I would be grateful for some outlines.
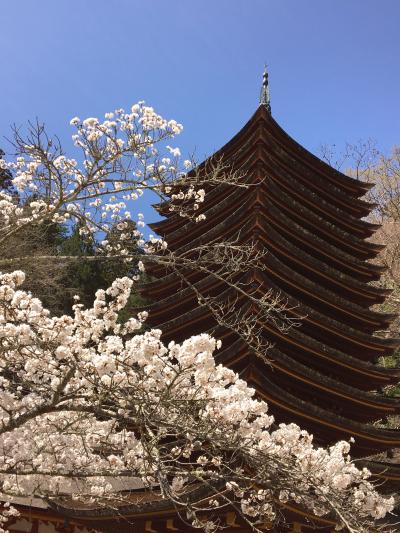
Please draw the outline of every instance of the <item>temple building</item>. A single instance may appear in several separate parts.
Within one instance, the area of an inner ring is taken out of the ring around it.
[[[197,224],[170,211],[164,203],[157,206],[164,218],[150,227],[165,239],[173,252],[179,254],[205,243],[231,241],[254,244],[266,252],[262,267],[244,272],[238,280],[261,296],[271,290],[288,303],[287,314],[299,324],[284,331],[271,320],[260,324],[260,335],[270,346],[266,361],[256,355],[242,337],[229,328],[219,325],[207,305],[198,306],[198,297],[191,286],[185,285],[178,273],[155,265],[149,270],[154,280],[146,284],[143,294],[154,303],[149,306],[149,325],[162,329],[166,343],[172,339],[179,342],[195,334],[210,332],[222,340],[222,348],[217,355],[217,360],[238,372],[268,404],[277,422],[294,422],[314,435],[315,444],[327,446],[339,440],[354,438],[351,454],[371,470],[388,490],[400,485],[400,468],[389,462],[382,462],[386,452],[400,447],[400,431],[383,427],[386,416],[400,414],[400,399],[386,396],[382,389],[400,381],[400,369],[388,369],[377,364],[380,357],[392,355],[400,343],[399,339],[383,338],[376,333],[387,328],[394,316],[377,312],[374,306],[383,302],[388,292],[372,283],[379,280],[383,268],[373,261],[383,247],[369,240],[379,226],[365,220],[374,206],[363,199],[371,185],[347,176],[332,168],[302,147],[287,134],[272,117],[267,76],[265,71],[259,106],[245,126],[213,156],[199,166],[199,172],[206,172],[214,160],[218,161],[229,171],[239,172],[249,187],[218,185],[205,191],[207,200],[198,211],[206,216],[205,221]],[[119,510],[118,514],[97,509],[75,509],[53,505],[55,516],[59,513],[75,523],[103,531],[133,531],[143,533],[163,533],[184,530],[171,505],[164,501],[146,500],[135,494],[131,505]],[[287,505],[284,510],[288,524],[272,531],[306,533],[318,529],[323,532],[334,531],[335,524],[332,520],[314,517],[306,510]],[[214,276],[193,271],[185,274],[199,293],[220,298],[222,302],[231,299],[233,289]],[[235,513],[229,512],[224,520],[228,532],[246,530]],[[235,295],[238,313],[243,312],[248,304],[245,297]],[[10,528],[12,532],[29,531]]]
[[[246,273],[242,283],[255,285],[261,295],[272,289],[288,302],[292,315],[299,318],[300,325],[284,332],[269,323],[263,325],[265,339],[274,345],[267,350],[268,364],[253,356],[244,342],[232,331],[217,326],[207,306],[199,307],[194,291],[182,285],[181,277],[155,266],[151,272],[157,279],[145,287],[145,295],[155,302],[149,309],[150,325],[162,329],[166,340],[180,341],[191,335],[215,329],[223,345],[218,361],[239,371],[266,401],[279,421],[294,421],[312,433],[318,444],[327,445],[339,439],[356,439],[351,451],[355,457],[365,457],[400,446],[400,432],[377,427],[373,423],[400,412],[400,400],[382,395],[382,387],[399,382],[400,371],[376,366],[379,357],[391,355],[399,345],[399,339],[383,339],[375,333],[387,328],[394,316],[376,312],[371,307],[384,301],[387,291],[368,283],[378,280],[383,268],[371,262],[383,247],[368,240],[379,226],[364,220],[374,206],[361,199],[372,185],[351,178],[335,170],[304,149],[286,134],[272,117],[268,94],[268,80],[265,72],[260,105],[243,129],[213,157],[230,169],[239,171],[253,187],[217,186],[208,193],[205,208],[206,221],[195,224],[159,206],[166,218],[150,226],[168,242],[169,248],[178,254],[205,243],[237,240],[242,243],[254,242],[267,251],[262,269]],[[200,292],[218,293],[215,277],[191,275]],[[221,300],[226,288],[220,280]]]

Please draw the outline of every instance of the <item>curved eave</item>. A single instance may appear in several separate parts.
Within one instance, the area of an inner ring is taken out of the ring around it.
[[[360,375],[363,380],[369,375],[369,379],[376,379],[375,386],[382,386],[392,383],[395,372],[377,368],[361,358],[357,358],[344,353],[337,349],[325,346],[319,341],[303,333],[297,327],[291,328],[288,335],[267,324],[261,324],[267,337],[277,344],[290,346],[294,350],[306,354],[311,364],[313,356],[339,367],[345,372],[344,379],[351,381],[350,371]],[[153,308],[149,307],[149,323],[154,327],[161,328],[167,340],[171,339],[182,340],[190,335],[204,331],[216,325],[214,320],[208,309],[203,307],[193,308],[179,315],[172,313],[173,319],[166,314],[155,316],[151,313]],[[228,299],[232,292],[229,288],[220,296],[223,301]],[[247,306],[248,302],[240,303],[238,305]],[[285,348],[280,347],[281,352],[285,352]]]
[[[191,527],[187,523],[180,520],[176,507],[167,499],[156,496],[150,501],[147,492],[142,491],[142,498],[139,492],[136,499],[141,503],[119,504],[112,506],[96,506],[92,508],[82,508],[74,507],[71,501],[68,506],[59,501],[52,501],[48,504],[53,510],[61,515],[77,521],[85,526],[96,530],[110,532],[131,533],[132,527],[140,533],[169,533],[173,531],[195,532],[199,530]],[[315,527],[322,533],[330,533],[337,523],[329,517],[318,517],[294,504],[290,503],[283,504],[277,500],[277,503],[285,517],[282,530],[279,525],[271,531],[275,533],[286,531],[288,524],[292,523],[295,531],[299,525],[306,528]],[[221,526],[229,533],[236,531],[247,532],[250,528],[237,515],[228,508],[223,511],[220,517],[222,525],[226,519],[226,525]],[[201,499],[209,499],[212,494],[209,488],[207,492],[201,491]],[[189,495],[190,501],[197,501]]]
[[[252,131],[260,126],[266,128],[268,132],[278,139],[286,146],[289,153],[296,154],[300,160],[305,161],[307,165],[319,175],[336,187],[340,189],[345,193],[355,195],[357,198],[365,194],[373,185],[365,183],[350,177],[333,168],[303,147],[298,143],[284,131],[263,106],[259,106],[258,108],[249,120],[237,134],[212,156],[216,159],[223,158],[225,154],[235,153],[245,143],[247,138],[252,135]],[[207,164],[207,160],[198,166],[200,170]]]
[[[356,465],[360,467],[365,467],[373,474],[373,478],[380,484],[380,490],[386,492],[394,489],[398,490],[400,483],[400,465],[398,464],[377,460],[366,460],[356,461]]]
[[[269,277],[266,272],[256,271],[253,278],[257,287],[255,294],[256,297],[258,292],[261,295],[271,288],[280,295],[281,299],[288,303],[290,310],[285,313],[289,316],[301,319],[302,326],[301,331],[322,349],[323,343],[333,349],[343,351],[357,358],[375,360],[382,355],[390,355],[400,344],[400,339],[384,339],[365,334],[361,330],[356,330],[348,324],[339,323],[334,319],[307,305],[274,283],[277,277],[275,272],[284,270],[283,264],[276,266],[269,271]],[[171,334],[172,322],[181,322],[189,324],[191,316],[196,314],[196,300],[192,297],[192,309],[188,310],[183,307],[184,298],[176,299],[176,307],[171,302],[168,307],[164,301],[164,312],[161,306],[158,307],[158,324],[161,329]],[[218,297],[223,301],[229,301],[229,297],[237,297],[234,289],[222,287]],[[245,276],[237,282],[249,284],[249,277]],[[175,318],[171,321],[167,319],[173,314]],[[190,293],[186,292],[187,296],[190,303]],[[164,318],[167,322],[159,324]],[[212,320],[212,316],[208,316],[208,320]],[[287,277],[284,283],[289,283]],[[154,318],[157,319],[157,310]]]
[[[295,397],[273,383],[263,374],[251,367],[246,378],[250,385],[256,386],[260,396],[267,401],[273,411],[285,412],[287,417],[291,419],[302,420],[302,427],[313,427],[317,429],[315,436],[325,434],[325,438],[331,438],[333,442],[340,438],[355,438],[355,443],[352,447],[352,453],[354,457],[364,456],[380,450],[384,451],[393,448],[400,447],[400,431],[383,429],[370,425],[359,423],[329,412],[310,403],[303,402],[300,398]]]
[[[325,241],[322,237],[329,233],[330,228],[321,221],[315,220],[314,224],[315,228],[319,222],[320,237],[312,233],[299,224],[302,215],[287,208],[278,210],[274,205],[268,205],[254,195],[246,197],[242,196],[235,200],[230,197],[231,203],[224,217],[217,217],[214,224],[209,223],[213,220],[213,212],[207,222],[182,228],[171,235],[165,234],[163,235],[169,244],[170,249],[177,253],[186,252],[196,246],[222,238],[226,240],[233,237],[236,231],[242,243],[243,226],[254,216],[256,210],[260,211],[265,220],[276,227],[293,242],[294,238],[309,254],[319,257],[322,261],[351,276],[357,281],[365,281],[378,279],[378,275],[386,269],[383,267],[365,262],[365,257],[370,255],[371,246],[345,233],[341,232],[333,239],[332,229],[330,242]],[[346,243],[347,251],[342,250]],[[255,235],[249,237],[254,239]]]
[[[332,225],[336,226],[340,229],[362,239],[369,237],[381,226],[373,224],[351,214],[330,202],[311,190],[306,188],[296,176],[286,170],[282,170],[276,165],[270,164],[268,156],[261,157],[265,150],[260,150],[259,153],[254,153],[252,157],[253,161],[248,169],[248,174],[253,177],[250,183],[254,184],[262,182],[268,185],[274,183],[291,197],[312,211],[318,213]],[[159,211],[166,219],[153,224],[151,228],[160,233],[170,233],[182,226],[182,218],[178,215],[165,209]],[[241,187],[224,185],[206,193],[206,210],[201,206],[199,212],[207,215],[209,208],[223,202],[230,190],[241,190]]]
[[[179,231],[174,236],[172,249],[178,254],[191,249],[198,244],[216,239],[215,234],[216,228],[220,227],[220,220],[232,230],[236,219],[236,224],[240,230],[240,242],[250,242],[256,239],[262,243],[266,250],[272,250],[283,258],[297,264],[299,269],[307,272],[306,276],[315,282],[316,276],[322,285],[327,284],[330,289],[337,293],[341,297],[357,302],[359,301],[369,306],[383,301],[388,291],[372,287],[336,269],[331,265],[333,256],[337,258],[341,251],[334,253],[323,262],[305,251],[304,246],[300,248],[287,239],[292,239],[296,229],[286,220],[284,227],[278,220],[279,216],[272,216],[271,209],[259,205],[263,219],[257,235],[249,218],[254,217],[255,203],[251,198],[242,197],[234,202],[232,198],[228,196],[231,206],[228,212],[232,210],[232,206],[237,208],[231,216],[232,220],[220,214],[225,211],[222,205],[220,212],[211,213],[209,218],[216,221],[212,227],[202,228],[195,225],[189,235],[187,231]],[[369,268],[369,264],[360,264],[357,273]],[[248,223],[243,225],[239,218],[240,214]],[[157,275],[157,267],[150,267],[151,272]],[[221,238],[228,237],[224,234]],[[246,229],[250,223],[250,229]],[[322,244],[319,249],[324,248]],[[358,267],[353,266],[353,270]]]
[[[269,116],[259,117],[256,112],[244,128],[228,143],[210,159],[222,157],[228,161],[227,165],[241,170],[246,173],[252,173],[257,164],[261,162],[269,167],[269,172],[278,176],[280,172],[295,180],[296,184],[305,187],[306,195],[316,196],[325,204],[325,208],[332,209],[331,204],[335,205],[339,213],[342,208],[347,217],[338,218],[339,223],[344,221],[348,224],[352,223],[361,230],[370,234],[378,226],[366,222],[360,218],[366,216],[374,205],[358,200],[356,196],[352,198],[349,190],[343,191],[338,188],[334,180],[329,181],[325,172],[321,177],[313,166],[310,170],[304,160],[305,149],[300,150],[301,155],[300,159],[293,156],[293,143],[298,146],[294,141],[282,145],[282,130]],[[208,191],[207,199],[211,193],[215,198],[225,193],[223,186],[216,186],[212,191]],[[328,166],[324,164],[327,169],[334,173],[339,175],[355,184],[361,185],[360,182],[335,171]],[[165,204],[155,204],[166,215]],[[208,160],[201,164],[200,168],[210,166]],[[299,169],[296,173],[293,169],[293,165],[298,165]],[[308,155],[322,163],[317,157]],[[334,211],[331,216],[335,217]]]
[[[287,147],[289,147],[289,152],[299,154],[300,159],[305,158],[312,169],[317,169],[321,176],[321,177],[325,178],[333,185],[339,186],[346,192],[350,194],[354,194],[358,197],[363,195],[374,186],[374,184],[362,182],[354,178],[348,176],[335,169],[303,147],[286,132],[283,129],[269,114],[262,110],[265,118],[270,121],[276,136],[280,136]]]
[[[220,235],[224,235],[226,226],[230,227],[233,217],[236,217],[236,224],[246,219],[242,207],[257,204],[261,209],[273,212],[279,207],[280,213],[275,218],[280,219],[285,218],[287,225],[296,224],[297,233],[303,235],[310,235],[318,242],[334,247],[342,257],[350,256],[357,260],[363,260],[375,257],[385,246],[370,242],[330,223],[320,216],[316,215],[315,210],[310,209],[290,194],[287,190],[283,190],[279,183],[275,182],[267,185],[263,183],[244,194],[240,189],[237,193],[230,195],[220,204],[214,204],[205,210],[206,219],[203,223],[195,224],[184,221],[167,230],[163,224],[168,222],[168,220],[149,225],[152,229],[164,237],[172,249],[179,249],[186,240],[190,246],[192,232],[203,235],[211,230],[215,232],[217,227],[220,231]],[[216,225],[214,221],[214,217],[220,205],[225,217]],[[377,271],[382,271],[382,267],[370,265],[367,267]],[[226,202],[228,197],[231,202]],[[227,211],[223,211],[224,206]]]
[[[310,396],[317,393],[319,398],[323,398],[325,406],[339,403],[343,406],[348,418],[357,420],[370,421],[374,419],[378,419],[391,414],[397,414],[400,409],[400,400],[367,392],[345,384],[337,379],[333,379],[294,360],[276,348],[272,346],[268,351],[267,363],[256,356],[252,364],[268,375],[270,380],[275,382],[285,380],[285,376],[301,385],[300,394],[303,395],[302,389],[307,389]],[[248,368],[249,362],[249,349],[243,341],[239,340],[216,353],[217,361],[231,367],[233,352],[235,361],[234,366],[237,367],[242,361]]]
[[[366,361],[362,361],[336,350],[315,351],[311,349],[307,351],[303,350],[305,344],[300,344],[299,340],[304,339],[304,335],[293,342],[291,351],[279,350],[293,361],[297,362],[324,376],[329,377],[345,385],[361,391],[368,392],[380,389],[386,386],[396,384],[400,381],[400,369],[391,369],[380,367]],[[244,361],[242,352],[236,353],[234,346],[241,340],[231,331],[217,327],[205,332],[221,340],[223,347],[218,357],[223,357],[223,363],[234,368],[242,366]],[[256,357],[248,347],[246,366]],[[277,349],[275,344],[272,349]]]
[[[294,307],[299,304],[299,314],[304,315],[306,322],[316,312],[320,322],[330,323],[339,336],[343,335],[342,330],[360,338],[356,342],[364,342],[371,337],[364,332],[371,333],[378,329],[382,329],[390,324],[393,315],[387,315],[366,309],[336,293],[316,283],[312,276],[307,278],[285,265],[274,252],[273,248],[269,245],[269,251],[264,261],[264,271],[256,271],[253,277],[254,281],[259,282],[265,291],[270,290],[273,279],[276,292],[291,301]],[[162,299],[157,307],[161,313],[170,314],[174,308],[179,309],[195,297],[189,289],[179,290],[179,298],[171,285],[169,294],[174,294],[173,298]],[[223,282],[209,275],[206,282],[196,286],[206,291],[215,290],[216,286],[224,286]],[[384,343],[384,350],[398,345],[397,341]],[[147,285],[145,291],[148,297],[155,296]],[[167,280],[163,279],[160,284],[167,288]],[[261,234],[259,240],[263,240]]]
[[[275,250],[280,250],[282,254],[288,258],[293,258],[305,270],[309,269],[311,274],[306,279],[306,283],[316,285],[312,270],[323,278],[329,277],[329,272],[331,268],[331,257],[336,269],[341,251],[331,247],[321,242],[316,251],[324,257],[324,262],[310,254],[315,248],[315,242],[308,237],[307,241],[298,235],[297,241],[309,244],[309,249],[289,243],[288,239],[294,239],[296,229],[295,225],[286,224],[286,228],[278,224],[279,233],[275,230],[275,226],[269,227],[269,223],[275,221],[262,211],[257,212],[257,216],[255,220],[255,211],[249,203],[249,216],[245,225],[235,212],[226,220],[204,233],[199,237],[192,239],[191,243],[175,250],[176,254],[187,252],[194,247],[199,246],[206,242],[211,242],[221,238],[224,228],[229,227],[229,234],[225,228],[225,239],[228,240],[240,230],[240,242],[249,242],[254,241],[260,243],[267,252],[271,253]],[[355,266],[351,265],[353,272],[362,274],[371,270],[371,264],[360,263]],[[333,295],[340,300],[351,301],[351,294],[345,297],[330,290],[329,299]],[[165,270],[163,267],[150,267],[150,271],[153,275],[164,274]],[[372,319],[373,312],[356,307],[361,315],[369,315]],[[341,281],[341,277],[338,277],[335,283],[346,287],[346,283]],[[353,305],[357,304],[345,303],[344,306]],[[355,276],[354,282],[360,284]],[[246,204],[239,209],[244,210]],[[298,251],[297,257],[294,258],[296,251]],[[349,262],[345,265],[349,269]],[[364,289],[368,294],[368,288]],[[316,291],[319,291],[319,284]],[[377,319],[379,315],[374,315]],[[345,275],[344,280],[348,279]],[[266,258],[268,262],[268,253]],[[250,211],[252,214],[250,219]],[[375,295],[375,291],[371,291]]]
[[[267,272],[257,272],[260,280],[262,279],[264,283],[263,290],[271,286],[280,293],[284,301],[287,301],[294,310],[293,315],[298,317],[304,325],[312,325],[322,338],[324,332],[330,335],[331,339],[325,342],[333,347],[340,348],[337,346],[333,346],[332,338],[340,340],[342,345],[346,345],[346,351],[357,353],[362,353],[362,357],[370,357],[374,359],[380,356],[387,355],[400,346],[400,339],[396,338],[384,339],[367,334],[360,330],[353,328],[349,323],[339,322],[319,311],[318,307],[312,307],[304,303],[283,290],[280,286],[272,282],[271,274],[277,270],[274,268],[269,271],[270,276],[267,276]],[[343,311],[343,307],[337,304],[337,308]],[[298,291],[300,286],[292,284]],[[318,297],[314,294],[310,293],[314,299]],[[289,281],[287,277],[284,284],[288,284]],[[324,304],[329,303],[324,299]],[[283,275],[279,277],[283,280]],[[331,306],[335,307],[334,302]]]

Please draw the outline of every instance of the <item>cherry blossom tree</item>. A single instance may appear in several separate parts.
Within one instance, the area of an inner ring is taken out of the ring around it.
[[[15,237],[33,226],[74,223],[83,237],[92,243],[96,242],[96,255],[84,257],[84,261],[98,261],[123,260],[138,266],[144,272],[146,263],[154,262],[176,272],[195,293],[200,305],[208,305],[218,323],[236,330],[261,357],[268,347],[257,333],[259,320],[271,321],[284,331],[297,321],[287,313],[287,302],[271,292],[261,298],[252,294],[252,290],[237,281],[240,274],[254,268],[263,269],[264,254],[253,243],[243,244],[236,240],[203,244],[181,253],[169,251],[167,242],[150,234],[146,239],[142,231],[145,226],[144,215],[135,207],[145,192],[156,194],[165,208],[196,223],[205,219],[204,212],[206,193],[211,187],[252,187],[246,176],[227,167],[219,160],[209,162],[206,169],[197,167],[192,159],[182,160],[180,150],[168,144],[182,131],[182,125],[173,120],[165,120],[152,109],[140,101],[127,113],[122,108],[106,114],[104,122],[92,117],[81,121],[77,116],[70,121],[76,132],[72,136],[77,158],[67,157],[59,141],[49,137],[43,125],[39,123],[30,124],[25,137],[14,127],[14,139],[15,161],[0,160],[4,172],[13,173],[12,186],[19,192],[17,197],[6,190],[0,191],[0,246],[9,248],[11,256],[0,258],[0,268],[7,271],[24,267],[33,257],[13,253]],[[242,320],[232,311],[230,302],[218,302],[202,293],[190,281],[189,273],[194,271],[213,276],[230,286],[238,296],[250,300],[256,312]],[[35,254],[34,261],[55,268],[58,261],[77,261],[77,257]],[[107,239],[114,229],[118,230],[118,239]],[[134,238],[136,253],[131,252]],[[132,222],[136,229],[132,232]]]
[[[122,322],[119,318],[138,275],[116,279],[109,289],[97,291],[93,307],[87,310],[77,300],[71,316],[52,317],[36,297],[23,289],[24,273],[14,268],[25,259],[19,256],[0,260],[0,269],[12,271],[0,275],[0,478],[3,497],[31,496],[53,498],[64,496],[105,505],[124,499],[121,486],[128,488],[136,482],[170,500],[184,519],[207,530],[218,528],[217,511],[233,505],[252,528],[277,520],[279,503],[291,502],[309,508],[317,515],[331,515],[350,532],[367,532],[394,507],[393,499],[380,496],[369,481],[369,471],[357,469],[349,457],[350,443],[340,442],[326,450],[313,446],[312,437],[293,423],[274,428],[265,403],[254,398],[254,391],[232,371],[216,364],[212,354],[221,344],[206,334],[164,347],[159,330],[144,331],[145,311]],[[239,273],[251,268],[262,268],[263,254],[254,246],[235,241],[202,245],[183,254],[172,253],[163,239],[143,236],[144,217],[133,208],[146,190],[157,194],[177,214],[200,224],[205,217],[203,210],[209,186],[249,187],[245,177],[231,171],[217,161],[204,173],[190,160],[181,161],[179,148],[167,145],[183,128],[176,121],[164,119],[141,101],[127,113],[121,109],[106,114],[105,120],[72,118],[74,148],[81,153],[75,159],[66,156],[59,142],[49,138],[42,124],[32,124],[26,139],[15,130],[15,162],[0,161],[4,171],[12,173],[12,186],[18,190],[18,196],[3,190],[0,194],[0,246],[9,245],[17,234],[33,224],[78,222],[81,234],[90,241],[101,241],[100,253],[84,260],[123,259],[141,271],[149,261],[174,269],[196,294],[200,305],[208,305],[219,323],[236,330],[262,358],[267,348],[256,335],[258,320],[272,321],[283,330],[294,326],[279,295],[269,293],[259,298],[234,281]],[[195,269],[223,280],[239,294],[249,299],[258,313],[239,322],[225,305],[202,294],[183,272]],[[137,222],[134,236],[144,252],[140,256],[130,253],[131,221]],[[206,491],[207,498],[188,500],[188,493],[199,486]],[[119,239],[103,239],[113,226],[118,229]],[[12,506],[4,511],[4,522],[14,511]],[[36,261],[47,261],[55,257],[41,256]],[[205,512],[211,517],[206,523],[202,518]]]
[[[124,500],[120,486],[127,488],[135,481],[173,502],[181,515],[192,524],[210,530],[219,525],[211,520],[214,513],[233,504],[252,527],[277,520],[277,502],[293,502],[309,508],[317,515],[331,515],[350,532],[372,531],[374,521],[393,509],[393,498],[381,497],[368,480],[370,473],[355,466],[349,457],[350,443],[342,441],[326,450],[313,446],[312,436],[294,424],[280,424],[277,429],[270,429],[273,422],[265,402],[255,399],[253,390],[231,370],[215,363],[213,353],[221,344],[206,334],[193,337],[180,344],[163,345],[160,330],[141,331],[146,312],[120,323],[117,315],[127,302],[133,282],[128,278],[117,279],[108,290],[98,290],[92,309],[86,309],[77,302],[73,316],[52,317],[36,298],[19,288],[25,277],[21,271],[0,275],[0,474],[3,495],[52,498],[66,494],[77,500],[107,505],[107,501]],[[207,489],[207,498],[189,501],[187,493],[200,486]],[[212,517],[206,522],[201,521],[205,511]]]

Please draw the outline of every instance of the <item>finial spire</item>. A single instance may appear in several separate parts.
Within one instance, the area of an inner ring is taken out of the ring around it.
[[[265,65],[264,69],[262,87],[261,87],[259,104],[261,105],[265,105],[267,109],[268,112],[271,113],[270,96],[269,92],[268,75],[267,66]]]

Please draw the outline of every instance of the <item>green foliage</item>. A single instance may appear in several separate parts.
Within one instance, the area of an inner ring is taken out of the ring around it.
[[[107,259],[98,251],[93,243],[88,241],[79,233],[79,227],[75,227],[70,235],[64,239],[60,246],[60,255],[78,257],[82,260],[75,260],[70,262],[62,282],[64,288],[63,313],[69,313],[73,304],[73,295],[78,295],[82,304],[86,307],[91,307],[97,290],[109,287],[115,278],[138,274],[136,267],[132,267],[132,263],[128,263],[121,259]],[[131,313],[128,309],[144,306],[148,303],[136,292],[131,295],[128,306],[123,310],[121,319],[127,319]],[[139,256],[142,252],[137,244],[137,238],[131,236],[126,246],[130,254]],[[119,230],[113,227],[106,239],[110,241],[118,238]],[[136,228],[132,221],[130,230],[132,234]],[[88,257],[97,257],[97,260],[89,260]],[[136,261],[132,261],[135,266]]]
[[[60,245],[59,250],[60,255],[82,258],[69,261],[63,278],[61,282],[64,289],[64,296],[62,308],[62,313],[70,313],[73,302],[73,295],[78,295],[86,308],[92,304],[96,290],[103,287],[104,279],[99,261],[95,261],[85,260],[85,257],[92,256],[95,254],[94,246],[82,237],[79,232],[80,227],[75,226],[70,235],[65,238]]]
[[[15,194],[16,192],[14,188],[11,179],[12,181],[12,175],[11,173],[8,169],[4,169],[0,167],[0,191],[2,191],[6,192],[10,194]],[[0,148],[0,160],[3,159],[4,155],[4,151]]]
[[[78,295],[82,304],[87,308],[92,305],[97,290],[109,287],[115,278],[140,274],[136,266],[137,262],[135,259],[130,263],[118,258],[107,259],[96,243],[89,241],[81,234],[79,226],[70,227],[52,222],[45,223],[38,225],[31,225],[18,232],[7,246],[2,247],[2,258],[15,260],[9,270],[21,269],[25,271],[27,276],[24,288],[29,290],[42,300],[43,304],[55,315],[70,314],[74,302],[73,295]],[[118,246],[122,233],[124,233],[124,240],[122,247],[138,259],[143,253],[137,243],[136,224],[131,221],[125,221],[123,229],[118,223],[105,236],[109,243]],[[20,198],[12,183],[12,174],[9,170],[0,168],[0,190],[13,195],[16,203],[21,204]],[[135,291],[131,296],[128,305],[123,312],[123,319],[128,319],[134,308],[142,307],[148,303]],[[0,160],[5,155],[0,148]],[[24,208],[29,209],[29,199]],[[74,259],[65,259],[66,255]],[[39,259],[46,256],[46,260]]]

